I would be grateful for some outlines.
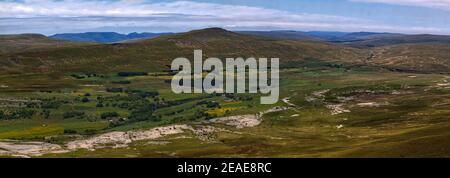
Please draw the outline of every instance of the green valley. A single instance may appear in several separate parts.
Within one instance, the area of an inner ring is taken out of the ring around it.
[[[450,118],[450,77],[447,72],[450,67],[447,44],[401,44],[370,48],[356,48],[320,41],[277,39],[241,34],[217,28],[211,28],[147,39],[114,44],[97,44],[75,43],[62,47],[20,51],[16,47],[2,48],[0,56],[0,155],[7,157],[236,157],[446,157],[450,155],[449,134]],[[260,94],[175,94],[171,91],[170,82],[174,73],[170,69],[171,61],[178,57],[192,57],[194,49],[202,49],[204,57],[217,57],[221,59],[228,57],[280,57],[280,101],[273,105],[260,105]]]

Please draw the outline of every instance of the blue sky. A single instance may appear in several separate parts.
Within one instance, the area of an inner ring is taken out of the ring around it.
[[[98,0],[94,1],[82,0],[0,0],[0,34],[31,33],[40,33],[48,35],[59,33],[97,31],[112,31],[121,33],[140,32],[177,32],[210,27],[220,27],[232,30],[288,30],[311,31],[364,31],[410,33],[450,34],[450,0],[185,0],[181,1],[175,0]]]

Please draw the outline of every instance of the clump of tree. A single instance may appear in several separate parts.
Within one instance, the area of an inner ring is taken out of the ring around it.
[[[249,101],[253,100],[253,97],[248,95],[238,95],[230,93],[228,93],[224,95],[226,96],[224,97],[228,98],[238,101]]]
[[[62,101],[54,100],[43,100],[41,104],[41,108],[48,109],[58,109],[62,104],[63,106],[63,102]]]
[[[0,120],[7,120],[24,119],[28,119],[32,118],[32,117],[35,113],[35,111],[34,110],[22,109],[18,109],[20,110],[8,111],[0,111]]]
[[[131,84],[131,81],[127,80],[122,80],[120,81],[113,81],[110,83],[115,84]]]
[[[218,102],[214,101],[199,101],[201,102],[197,102],[196,105],[204,105],[208,108],[219,108],[220,106],[220,104]]]
[[[76,118],[74,117],[80,118],[84,116],[85,114],[84,112],[78,111],[66,111],[65,113],[64,111],[63,118],[67,119],[68,118]]]
[[[78,132],[76,130],[70,129],[64,129],[64,134],[75,134]]]
[[[102,113],[101,116],[102,119],[114,118],[119,117],[119,114],[116,112],[104,112],[106,113]]]
[[[81,100],[81,102],[85,103],[90,101],[89,98],[85,97],[84,96]]]
[[[136,96],[142,98],[152,97],[153,98],[159,95],[159,93],[155,91],[146,91],[136,90],[132,90],[127,92],[129,93],[129,94],[133,96]]]
[[[40,114],[44,119],[49,119],[50,115],[51,111],[50,113],[50,110],[48,110],[44,109]]]
[[[40,103],[36,102],[26,102],[25,105],[25,107],[30,108],[39,108],[40,107]],[[21,105],[22,105],[22,103],[18,104]]]
[[[151,104],[150,104],[147,103],[140,106],[139,106],[132,111],[129,118],[132,121],[143,121],[148,120],[157,122],[161,120],[160,119],[156,117],[153,117],[154,106]]]
[[[76,79],[81,79],[95,77],[99,77],[103,78],[105,76],[101,74],[91,73],[87,73],[85,74],[71,74],[70,76]]]
[[[96,107],[104,107],[103,103],[102,102],[98,102],[96,105]]]
[[[106,88],[106,91],[112,93],[119,93],[124,92],[127,90],[123,88]]]
[[[86,76],[78,74],[71,74],[70,76],[76,79],[82,79],[86,78]]]
[[[136,76],[145,76],[149,74],[145,72],[118,72],[117,75],[121,77]]]

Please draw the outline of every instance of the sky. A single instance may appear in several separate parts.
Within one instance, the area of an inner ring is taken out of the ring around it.
[[[414,34],[445,34],[450,35],[450,0],[180,0],[58,0],[0,0],[0,34],[38,33],[49,35],[60,33],[98,32],[116,32],[120,33],[143,32],[179,32],[211,27],[218,27],[230,30],[255,30],[262,31],[277,30],[358,32],[362,31],[403,33]]]

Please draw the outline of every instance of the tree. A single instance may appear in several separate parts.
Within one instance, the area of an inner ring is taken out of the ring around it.
[[[96,104],[96,107],[103,107],[104,105],[100,102]]]
[[[63,114],[63,118],[71,118],[84,116],[85,113],[80,111],[67,111]]]
[[[120,115],[116,112],[106,112],[101,114],[101,118],[104,119],[116,117],[117,117]]]
[[[89,102],[89,99],[86,97],[84,97],[84,99],[83,97],[81,101],[84,103]]]
[[[44,110],[42,111],[43,117],[44,119],[48,119],[50,116],[50,110]]]

